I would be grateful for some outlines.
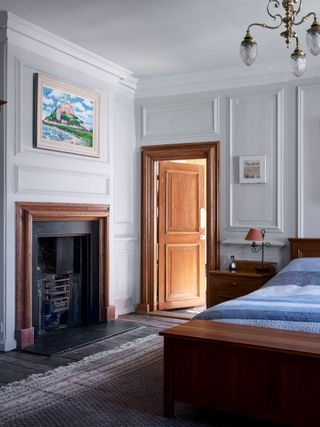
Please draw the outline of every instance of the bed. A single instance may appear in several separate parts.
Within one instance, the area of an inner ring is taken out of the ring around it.
[[[247,295],[213,306],[197,315],[193,318],[204,320],[217,321],[225,323],[229,323],[298,331],[313,333],[320,333],[320,258],[308,258],[295,258],[281,271],[258,290]]]
[[[210,308],[187,323],[161,332],[164,337],[165,374],[164,379],[165,388],[164,399],[165,416],[173,416],[174,401],[181,401],[222,411],[226,411],[292,426],[320,426],[320,247],[320,239],[290,239],[292,262],[259,290],[248,295]]]

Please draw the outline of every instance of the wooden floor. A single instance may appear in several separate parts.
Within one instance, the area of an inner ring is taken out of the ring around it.
[[[185,320],[166,317],[145,315],[132,314],[119,316],[119,319],[136,323],[141,327],[95,343],[85,346],[51,357],[41,356],[15,350],[8,352],[0,352],[0,386],[25,378],[32,374],[38,373],[42,373],[48,370],[77,361],[91,354],[115,348],[124,343],[130,341],[152,334],[157,334],[162,330],[166,329],[179,323],[184,323]]]

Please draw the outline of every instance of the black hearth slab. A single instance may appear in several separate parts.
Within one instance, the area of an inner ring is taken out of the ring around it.
[[[102,323],[90,325],[86,325],[79,327],[67,328],[54,332],[49,333],[36,339],[35,344],[24,348],[23,351],[46,356],[52,356],[92,343],[126,332],[139,327],[139,325],[130,322],[119,320],[114,320],[107,323]]]

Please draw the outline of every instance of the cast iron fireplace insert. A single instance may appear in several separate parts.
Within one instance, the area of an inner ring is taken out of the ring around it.
[[[85,325],[99,322],[99,221],[45,221],[34,223],[32,235],[32,315],[35,338],[64,328]]]

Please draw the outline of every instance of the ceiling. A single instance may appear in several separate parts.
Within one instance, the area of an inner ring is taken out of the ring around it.
[[[220,71],[246,67],[240,63],[238,49],[248,24],[252,22],[267,22],[272,25],[273,21],[267,15],[266,10],[267,0],[82,0],[0,0],[0,10],[6,10],[26,20],[85,48],[132,71],[137,79],[156,78],[161,76],[184,73],[190,73],[213,70]],[[273,31],[256,28],[252,32],[258,43],[259,49],[258,63],[263,66],[272,63],[289,63],[289,55],[293,49],[287,50],[283,39],[279,36],[280,30]],[[311,11],[320,12],[319,0],[305,0],[302,11],[306,14]],[[304,46],[304,32],[302,28],[297,30]],[[320,60],[309,55],[308,62],[314,63]]]

